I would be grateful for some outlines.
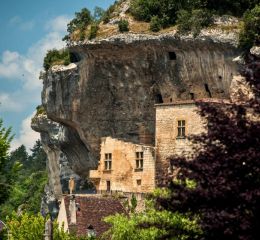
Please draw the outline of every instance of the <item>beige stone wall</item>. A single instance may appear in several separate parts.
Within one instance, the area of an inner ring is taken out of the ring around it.
[[[98,170],[94,170],[90,171],[90,179],[95,183],[97,190],[103,191],[107,190],[107,181],[110,181],[111,187],[111,191],[134,192],[150,192],[154,189],[155,185],[155,162],[154,147],[142,145],[135,144],[116,139],[109,137],[105,137],[107,138],[102,138],[101,145],[100,161],[99,162]],[[136,170],[136,152],[143,152],[143,171]],[[106,153],[112,153],[112,170],[105,170],[105,164],[104,162]],[[141,181],[140,185],[137,184],[137,181]]]
[[[156,105],[156,163],[157,177],[161,177],[159,175],[164,173],[160,171],[165,171],[169,164],[166,159],[172,155],[180,155],[189,154],[192,150],[191,146],[191,142],[187,138],[179,139],[177,138],[178,130],[177,131],[178,120],[185,120],[186,136],[193,134],[197,135],[198,134],[205,130],[203,121],[201,117],[197,112],[197,108],[193,101],[184,103],[173,103]]]

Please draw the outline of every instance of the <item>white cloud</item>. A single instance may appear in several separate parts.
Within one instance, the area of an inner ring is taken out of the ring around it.
[[[22,87],[13,92],[0,92],[0,103],[1,101],[0,110],[2,112],[13,112],[15,118],[15,113],[19,111],[25,111],[34,106],[36,107],[40,102],[42,83],[38,78],[39,74],[42,69],[43,59],[47,51],[54,48],[59,49],[65,47],[65,43],[60,39],[65,35],[66,25],[69,18],[65,16],[60,16],[48,22],[46,26],[47,32],[45,36],[30,47],[25,54],[23,54],[6,49],[4,52],[0,53],[0,81],[12,81],[12,84],[16,84]],[[22,144],[26,146],[28,150],[32,147],[37,139],[39,139],[39,134],[33,131],[30,126],[31,119],[32,115],[23,120],[20,127],[20,131],[12,142],[11,145],[11,149],[14,150]],[[24,22],[17,16],[10,20],[9,24],[21,27]],[[26,27],[30,28],[30,24]]]
[[[60,48],[65,47],[65,43],[61,41],[63,34],[60,32],[49,32],[44,38],[40,40],[31,47],[28,50],[27,54],[21,55],[17,52],[13,52],[6,50],[2,55],[2,59],[0,63],[0,78],[5,78],[13,80],[18,80],[23,82],[23,88],[26,90],[31,90],[40,89],[41,83],[38,78],[39,73],[42,68],[43,59],[47,51],[47,50],[55,48],[59,49]]]
[[[19,30],[24,31],[29,31],[33,29],[35,25],[35,22],[32,20],[28,21],[24,21],[20,16],[16,16],[12,17],[9,21],[9,25],[15,27],[17,27]]]
[[[20,101],[19,102],[15,101],[11,94],[7,93],[1,93],[0,91],[0,107],[1,111],[5,111],[20,112],[23,108]]]
[[[71,19],[72,18],[66,15],[62,15],[60,16],[59,16],[47,22],[46,26],[44,27],[48,30],[54,31],[57,32],[62,31],[66,31],[67,27],[67,25]]]
[[[34,115],[35,113],[32,114],[22,121],[20,133],[18,138],[14,138],[12,142],[11,143],[11,151],[15,150],[16,149],[23,144],[26,148],[28,151],[32,148],[36,141],[37,140],[40,138],[40,134],[36,132],[31,129],[31,119]]]

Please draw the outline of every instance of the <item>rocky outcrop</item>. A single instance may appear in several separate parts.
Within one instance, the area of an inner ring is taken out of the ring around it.
[[[179,100],[206,98],[229,98],[232,77],[238,74],[238,64],[232,60],[240,54],[236,46],[236,38],[231,34],[222,35],[216,32],[211,34],[204,32],[196,40],[191,36],[178,36],[174,34],[165,34],[157,36],[134,34],[122,34],[105,39],[92,42],[78,43],[71,44],[70,49],[80,61],[65,67],[56,67],[43,74],[43,80],[42,103],[47,113],[48,118],[37,117],[33,126],[35,130],[41,132],[44,147],[49,157],[49,164],[51,181],[58,181],[56,172],[63,157],[66,156],[66,161],[73,171],[83,177],[87,177],[90,169],[96,169],[98,163],[101,137],[109,136],[138,143],[143,132],[153,135],[155,130],[155,115],[154,104]],[[61,193],[61,185],[55,191]]]
[[[43,114],[35,116],[32,121],[31,125],[34,130],[41,133],[41,139],[44,151],[47,153],[48,158],[47,167],[49,179],[49,182],[45,189],[45,198],[44,202],[52,201],[56,198],[59,199],[64,192],[68,192],[68,182],[70,177],[74,177],[77,183],[79,189],[81,178],[71,169],[76,166],[74,159],[70,160],[66,157],[71,155],[66,155],[66,149],[63,145],[69,144],[69,140],[67,137],[69,132],[66,127],[59,124],[47,118],[47,116]],[[73,161],[73,165],[69,164]]]

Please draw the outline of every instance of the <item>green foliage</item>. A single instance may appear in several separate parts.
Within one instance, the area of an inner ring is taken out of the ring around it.
[[[38,116],[39,115],[46,114],[46,112],[43,106],[41,105],[40,105],[36,107],[36,115]]]
[[[37,141],[34,146],[31,150],[33,154],[29,155],[23,145],[14,151],[10,153],[6,166],[5,171],[9,173],[8,182],[8,189],[9,195],[5,195],[5,199],[0,207],[0,213],[6,216],[11,214],[12,211],[22,210],[26,210],[32,213],[36,213],[40,211],[40,205],[43,192],[45,186],[47,182],[46,161],[46,155],[42,148],[40,141]]]
[[[118,23],[118,28],[120,32],[128,32],[129,30],[129,22],[128,21],[124,19],[120,19],[120,21]]]
[[[133,194],[131,198],[131,203],[130,210],[133,214],[134,213],[137,206],[137,200],[134,194]]]
[[[160,1],[158,0],[133,0],[131,3],[130,10],[131,14],[135,17],[136,20],[141,20],[149,22],[153,16],[155,16],[159,13],[161,13]]]
[[[23,213],[19,216],[14,213],[9,217],[7,219],[7,224],[9,229],[11,233],[10,240],[42,240],[44,235],[45,222],[48,219],[44,219],[40,214],[35,214],[37,215],[27,213]],[[86,240],[90,238],[84,237],[79,238],[66,232],[64,232],[64,229],[59,229],[57,222],[53,222],[53,239],[56,240]],[[4,240],[7,240],[7,236],[5,236]]]
[[[154,198],[160,197],[163,198],[168,198],[170,195],[170,190],[167,188],[157,188],[153,191],[152,196]]]
[[[160,189],[156,189],[150,197],[151,198],[146,200],[146,207],[144,211],[140,213],[135,213],[134,211],[128,216],[121,214],[117,214],[113,216],[108,216],[103,220],[108,223],[112,226],[103,236],[104,239],[119,240],[140,240],[171,239],[176,240],[197,239],[202,233],[198,223],[199,219],[197,216],[192,216],[189,214],[182,214],[177,211],[172,212],[157,208],[157,204],[155,200],[159,196],[164,199],[168,199],[171,195],[171,190],[164,188]],[[131,204],[137,204],[136,199],[131,199]]]
[[[117,214],[113,216],[106,217],[104,221],[112,225],[109,231],[105,233],[104,238],[106,239],[109,235],[111,238],[111,240],[144,240],[167,239],[168,234],[172,233],[173,238],[170,238],[176,240],[195,239],[202,233],[198,226],[197,218],[191,218],[187,215],[184,215],[177,212],[161,211],[156,210],[153,208],[151,208],[142,213],[133,214],[133,215],[129,217],[122,214]],[[167,225],[167,229],[163,227]]]
[[[94,9],[93,19],[97,22],[98,22],[102,19],[105,14],[105,11],[100,7],[96,6]]]
[[[69,65],[71,62],[71,58],[70,53],[68,49],[62,50],[58,51],[60,50],[52,49],[54,50],[49,50],[46,55],[44,59],[44,61],[43,66],[46,72],[50,67],[51,67],[55,65]]]
[[[111,5],[110,6],[104,13],[101,19],[104,23],[108,23],[110,19],[114,16],[115,12],[115,11],[117,7],[122,1],[122,0],[118,1],[116,1]]]
[[[83,8],[80,12],[76,12],[75,14],[75,18],[67,25],[67,32],[70,34],[74,32],[74,31],[79,29],[79,30],[83,31],[92,21],[92,17],[90,12],[87,8]]]
[[[99,29],[98,25],[96,24],[92,24],[90,28],[89,38],[88,36],[89,40],[90,40],[96,37],[97,33]]]
[[[67,25],[67,31],[69,34],[64,36],[63,40],[65,41],[69,41],[70,39],[70,35],[74,33],[77,30],[79,30],[80,34],[80,40],[84,40],[85,36],[85,31],[88,25],[92,23],[94,19],[91,14],[91,13],[87,8],[83,8],[80,12],[76,12],[75,14],[75,18],[70,21]],[[99,11],[98,9],[97,11]],[[98,14],[97,12],[96,14]]]
[[[182,10],[178,11],[177,16],[178,31],[181,33],[186,33],[191,31],[194,35],[195,36],[197,36],[200,32],[203,27],[206,27],[213,23],[213,21],[211,13],[206,9],[195,9],[190,12],[186,10]]]
[[[153,16],[151,19],[150,26],[150,30],[154,32],[158,32],[161,28],[161,24],[160,20],[158,16]]]
[[[6,170],[6,166],[8,157],[8,151],[10,147],[10,143],[13,137],[11,134],[11,128],[6,128],[3,126],[3,122],[1,118],[0,121],[0,204],[2,204],[5,200],[9,193],[9,186],[10,182],[9,181],[11,172],[7,172]]]
[[[237,1],[229,0],[221,0],[219,1],[213,0],[146,0],[131,0],[130,12],[134,17],[137,20],[145,21],[149,22],[153,20],[152,26],[153,24],[157,27],[151,27],[151,31],[158,31],[159,27],[159,23],[158,19],[160,19],[160,23],[163,28],[167,27],[176,23],[177,19],[181,31],[192,31],[196,35],[198,34],[201,28],[207,26],[212,23],[211,19],[212,13],[221,15],[226,14],[230,15],[241,16],[248,9],[252,8],[259,3],[259,0],[241,0]]]
[[[246,11],[243,17],[243,21],[244,23],[242,31],[241,31],[239,39],[240,47],[246,50],[250,49],[254,44],[260,44],[260,5],[256,5],[254,9]]]

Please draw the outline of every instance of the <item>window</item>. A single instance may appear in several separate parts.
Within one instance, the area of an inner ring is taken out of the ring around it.
[[[178,131],[177,138],[185,138],[185,120],[178,120],[178,124],[177,129]]]
[[[141,179],[137,179],[139,180],[136,180],[137,184],[137,186],[140,186],[141,184]]]
[[[174,52],[169,52],[169,59],[172,60],[176,60],[177,58],[176,53]]]
[[[142,170],[143,168],[143,152],[136,152],[136,169]]]
[[[106,153],[105,156],[105,170],[111,170],[112,168],[112,153]]]

